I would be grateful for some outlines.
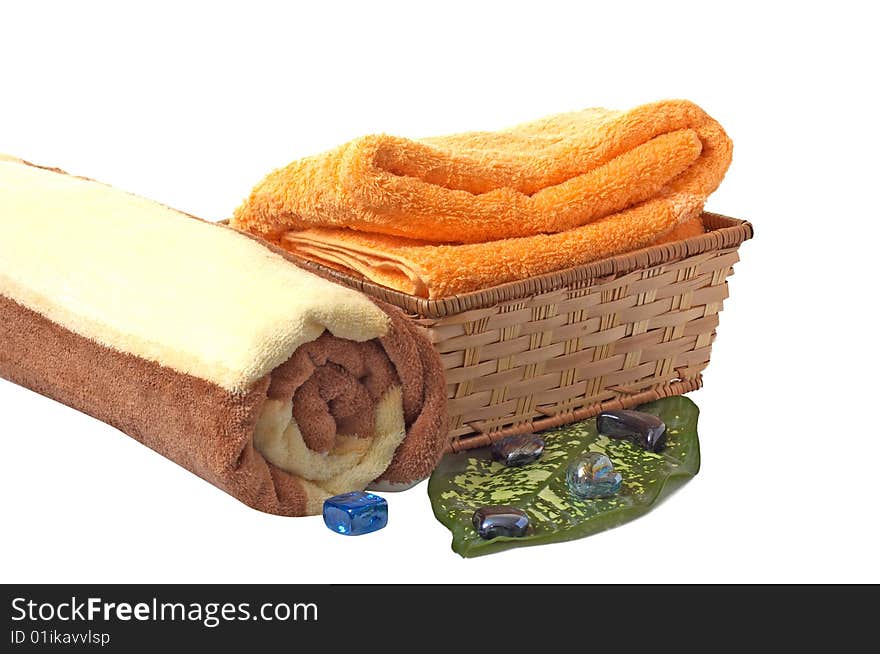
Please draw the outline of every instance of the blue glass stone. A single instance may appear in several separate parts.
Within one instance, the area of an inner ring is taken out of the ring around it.
[[[388,507],[385,499],[372,493],[364,492],[351,492],[332,497],[324,501],[323,509],[323,518],[326,526],[333,531],[346,535],[361,535],[376,531],[385,527],[388,521]]]
[[[567,470],[566,481],[570,492],[577,497],[583,499],[591,499],[609,497],[618,492],[622,483],[621,475],[614,471],[612,462],[606,455],[592,452],[572,463]]]

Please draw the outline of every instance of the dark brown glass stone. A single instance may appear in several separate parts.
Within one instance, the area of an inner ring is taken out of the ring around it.
[[[491,452],[494,459],[500,461],[506,466],[513,467],[522,466],[538,459],[543,452],[546,443],[539,436],[530,433],[508,436],[493,444]]]
[[[528,532],[529,522],[528,516],[521,510],[511,506],[487,506],[479,509],[473,513],[473,525],[482,539],[492,539],[500,536],[515,537],[522,537]]]
[[[651,414],[632,410],[613,410],[600,413],[597,417],[597,430],[599,434],[613,438],[625,438],[632,439],[648,451],[659,452],[665,447],[666,439],[666,425],[657,417]]]

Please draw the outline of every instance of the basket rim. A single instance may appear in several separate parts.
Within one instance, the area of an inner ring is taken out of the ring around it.
[[[573,283],[592,282],[628,273],[634,270],[680,260],[709,251],[737,247],[744,241],[753,237],[754,231],[751,222],[712,212],[703,212],[702,217],[708,231],[704,234],[679,241],[651,246],[578,266],[449,297],[431,299],[408,294],[294,255],[297,264],[323,277],[331,279],[424,318],[441,318],[471,310],[487,308],[500,302],[521,299],[541,293],[553,291]]]

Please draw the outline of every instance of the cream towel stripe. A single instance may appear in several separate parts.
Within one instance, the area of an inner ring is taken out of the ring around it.
[[[99,183],[29,166],[0,154],[0,293],[78,334],[107,346],[209,381],[229,391],[238,393],[288,359],[299,346],[316,338],[326,329],[339,338],[362,342],[386,334],[389,318],[367,297],[303,271],[236,231],[196,220],[164,206]]]

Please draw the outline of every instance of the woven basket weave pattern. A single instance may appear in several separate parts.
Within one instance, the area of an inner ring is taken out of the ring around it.
[[[604,409],[628,407],[701,387],[701,371],[707,366],[722,304],[728,293],[726,280],[736,262],[738,245],[753,234],[749,223],[706,212],[707,234],[679,242],[661,245],[549,275],[442,300],[416,298],[325,268],[320,272],[406,310],[425,329],[440,354],[446,371],[453,451],[483,446],[512,433],[540,430],[592,416]]]

